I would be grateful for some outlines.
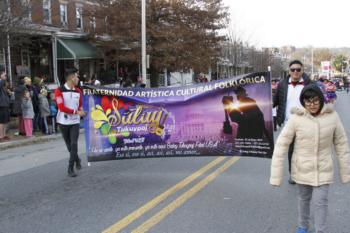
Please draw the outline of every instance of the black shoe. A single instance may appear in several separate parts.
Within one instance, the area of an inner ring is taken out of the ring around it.
[[[296,184],[295,180],[294,182],[290,177],[288,181],[290,183],[288,184],[295,185]]]
[[[69,167],[68,170],[68,176],[72,177],[76,177],[77,175],[74,171],[73,167]]]
[[[76,162],[76,168],[77,170],[81,170],[82,166],[81,165],[81,161],[79,158]]]

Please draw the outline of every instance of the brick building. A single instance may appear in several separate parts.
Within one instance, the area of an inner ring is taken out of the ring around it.
[[[99,74],[105,65],[103,58],[103,54],[88,40],[89,35],[92,31],[103,36],[105,27],[104,19],[94,17],[91,13],[86,14],[97,7],[93,2],[86,0],[3,0],[6,4],[0,4],[0,10],[3,12],[10,12],[10,17],[15,18],[22,18],[24,23],[12,30],[9,34],[6,46],[3,45],[0,54],[0,63],[6,63],[10,79],[15,86],[20,76],[26,75],[37,76],[45,75],[48,83],[62,83],[65,68],[75,66],[80,69],[81,76],[91,77],[94,74]],[[10,59],[10,68],[8,65]]]

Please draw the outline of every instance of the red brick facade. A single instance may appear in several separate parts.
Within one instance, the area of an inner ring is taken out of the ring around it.
[[[44,17],[43,0],[30,0],[30,4],[31,21],[36,24],[52,26],[65,29],[68,31],[73,32],[82,31],[82,29],[77,28],[76,17],[76,7],[82,7],[83,26],[83,31],[87,32],[91,32],[91,16],[86,12],[90,12],[97,6],[90,2],[86,0],[51,0],[51,23],[44,22]],[[13,15],[18,16],[28,12],[28,10],[26,10],[18,3],[26,0],[11,0],[11,11]],[[68,24],[66,27],[62,26],[60,16],[60,4],[67,4],[67,16]],[[104,23],[104,19],[96,18],[96,32],[103,33],[105,28]]]

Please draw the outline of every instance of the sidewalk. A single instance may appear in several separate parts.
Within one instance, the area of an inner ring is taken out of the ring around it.
[[[16,130],[9,129],[7,134],[10,138],[10,140],[5,142],[0,142],[0,151],[1,151],[12,148],[34,144],[41,143],[53,140],[60,138],[62,138],[61,133],[57,133],[49,135],[45,135],[40,132],[37,132],[33,133],[33,136],[29,138],[25,136],[16,135],[14,134],[18,131]]]
[[[60,131],[50,135],[45,135],[41,132],[33,132],[33,136],[29,138],[25,136],[17,135],[18,131],[18,124],[17,126],[18,121],[16,117],[11,117],[11,121],[8,125],[7,136],[10,137],[10,141],[0,142],[0,151],[1,151],[12,148],[29,145],[33,144],[42,143],[62,138]],[[80,134],[84,134],[84,130],[82,127],[80,130]]]

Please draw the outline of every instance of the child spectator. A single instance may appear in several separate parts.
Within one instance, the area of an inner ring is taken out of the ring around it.
[[[47,90],[43,88],[43,89],[40,90],[39,99],[39,106],[40,114],[42,125],[42,132],[45,134],[49,134],[49,130],[47,121],[47,117],[51,116],[50,115],[50,110],[49,103],[47,97]]]
[[[33,106],[30,94],[31,93],[27,90],[25,90],[23,96],[21,105],[22,109],[22,114],[24,126],[25,133],[27,137],[32,137],[33,127],[33,123],[34,113]]]
[[[51,133],[56,133],[57,130],[56,125],[56,121],[57,111],[58,113],[57,105],[55,99],[55,95],[53,91],[52,93],[50,93],[49,105],[50,107],[50,116],[51,124],[52,128]]]

